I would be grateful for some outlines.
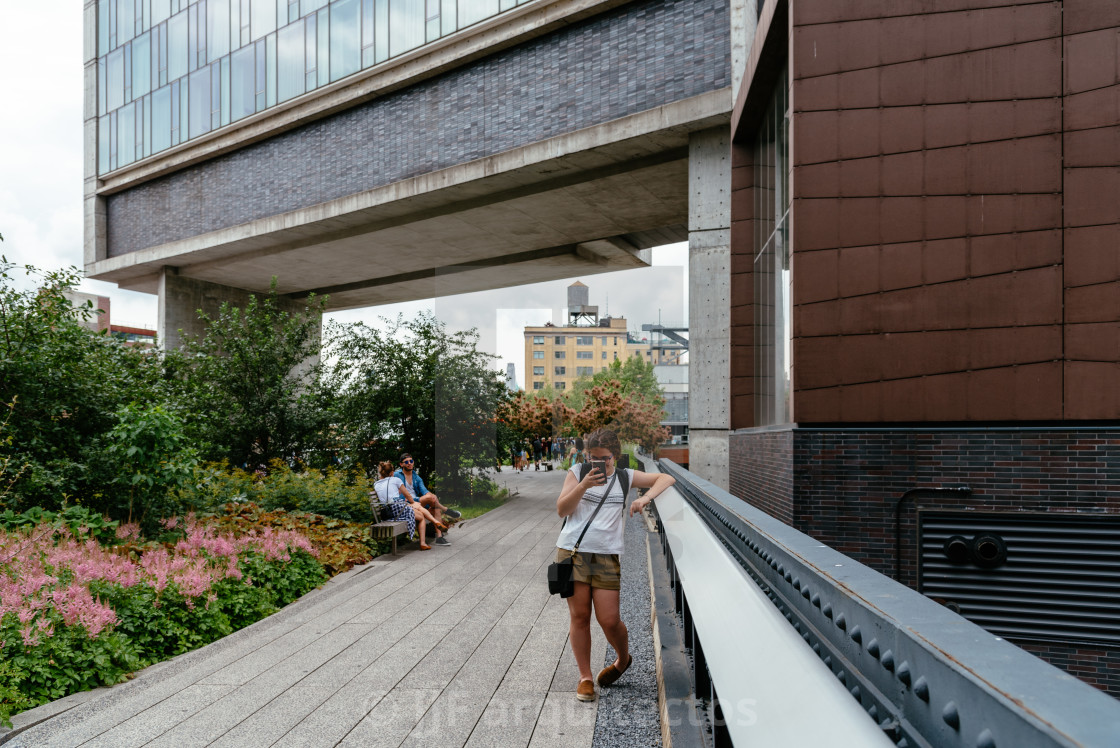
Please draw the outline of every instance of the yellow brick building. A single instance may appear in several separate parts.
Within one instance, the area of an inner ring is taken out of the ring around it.
[[[660,351],[652,351],[646,342],[634,341],[628,337],[626,319],[621,317],[599,319],[597,327],[588,325],[524,327],[525,363],[525,389],[529,391],[542,389],[550,383],[556,390],[567,390],[579,376],[597,373],[617,359],[636,356],[653,363],[660,363]]]

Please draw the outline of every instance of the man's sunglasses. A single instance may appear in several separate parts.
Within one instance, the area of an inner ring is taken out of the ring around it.
[[[411,459],[406,459],[401,461],[401,464],[413,464],[415,460]]]

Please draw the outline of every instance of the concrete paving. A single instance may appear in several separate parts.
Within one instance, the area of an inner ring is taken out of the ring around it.
[[[578,675],[567,641],[567,606],[547,593],[543,571],[552,558],[560,523],[553,506],[564,476],[561,471],[513,473],[505,471],[497,478],[519,495],[504,506],[451,530],[451,546],[420,553],[415,543],[403,545],[403,556],[382,557],[337,578],[276,614],[211,645],[145,671],[135,678],[11,737],[8,746],[176,746],[368,746],[577,747],[592,745],[599,702],[582,703],[573,698]],[[607,643],[594,622],[592,663],[604,662]]]

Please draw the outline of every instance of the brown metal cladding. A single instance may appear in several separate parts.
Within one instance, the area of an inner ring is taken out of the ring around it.
[[[754,328],[753,280],[754,212],[753,188],[754,166],[751,148],[733,142],[732,150],[731,311],[732,340],[730,381],[732,427],[751,426],[754,422],[754,370],[753,366]]]
[[[1064,294],[1066,331],[1064,373],[1065,417],[1072,419],[1117,418],[1120,412],[1120,187],[1120,2],[1066,1],[1063,80],[1065,130],[1063,134],[1065,202],[1063,220],[1065,253]]]
[[[792,84],[794,351],[795,421],[804,422],[1031,420],[1120,417],[1120,403],[1094,394],[1081,405],[1065,379],[1073,372],[1083,384],[1101,383],[1104,369],[1071,367],[1077,356],[1092,364],[1120,362],[1117,328],[1099,326],[1120,324],[1120,55],[1120,3],[956,0],[931,4],[917,0],[792,0],[790,65]]]

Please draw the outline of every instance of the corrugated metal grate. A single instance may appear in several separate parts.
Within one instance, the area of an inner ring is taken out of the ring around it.
[[[1012,638],[1108,644],[1120,644],[1120,515],[985,513],[920,510],[919,515],[919,592],[945,603],[955,603],[965,617],[992,632]],[[972,559],[962,563],[952,563],[944,551],[947,540],[958,535],[969,541],[982,533],[1000,536],[1007,545],[1007,561],[993,568],[984,568]]]

